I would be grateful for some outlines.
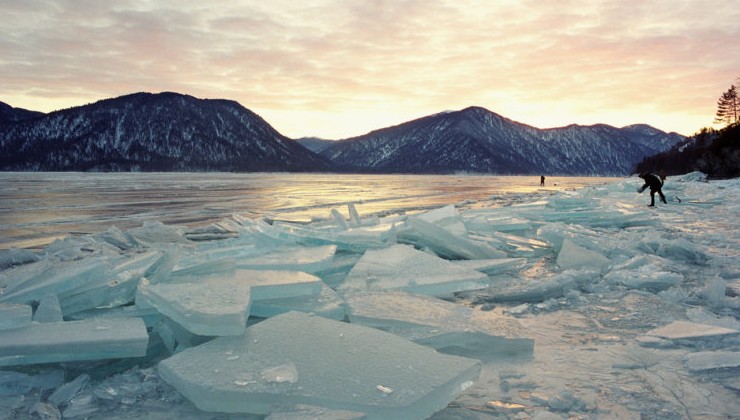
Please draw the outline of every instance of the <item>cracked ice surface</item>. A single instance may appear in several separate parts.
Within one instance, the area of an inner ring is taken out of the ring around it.
[[[0,368],[0,412],[8,418],[68,418],[176,417],[184,419],[257,418],[263,414],[219,414],[238,403],[217,400],[205,411],[194,406],[200,384],[223,383],[247,392],[247,409],[280,418],[314,414],[356,419],[377,414],[375,402],[392,403],[416,393],[422,399],[405,407],[427,407],[411,417],[452,418],[732,418],[740,411],[738,355],[740,351],[740,180],[705,181],[700,173],[668,178],[664,189],[670,204],[647,209],[645,195],[634,194],[637,179],[623,179],[576,190],[563,188],[448,204],[428,212],[405,197],[398,212],[366,215],[349,205],[349,219],[336,209],[307,223],[297,223],[237,215],[196,229],[151,222],[127,231],[112,227],[101,233],[65,237],[41,249],[0,251],[0,346],[14,363]],[[481,359],[480,378],[458,385],[440,380],[436,386],[413,383],[433,372],[404,371],[429,349]],[[260,293],[258,289],[223,280],[245,269],[312,276],[310,291],[300,284],[284,285],[286,294]],[[339,383],[352,392],[352,406],[320,394]],[[257,383],[278,392],[269,397],[276,405],[250,402]],[[162,360],[163,372],[176,364],[182,375],[168,377],[178,389],[163,381],[155,366]],[[238,317],[232,322],[206,316],[207,312],[227,309]],[[343,369],[306,367],[310,363],[328,364],[335,359],[349,365]],[[213,338],[217,328],[234,328],[233,336]],[[95,354],[94,337],[112,352]],[[342,335],[362,343],[343,348]],[[403,385],[384,380],[404,372]],[[194,353],[203,362],[178,364]],[[200,299],[199,310],[181,309]],[[399,355],[388,348],[413,348]],[[131,341],[126,341],[126,325],[132,326]],[[257,331],[259,339],[239,342]],[[192,328],[206,318],[207,329]],[[186,379],[189,370],[199,375],[197,380]]]
[[[297,312],[290,312],[269,319],[247,329],[244,335],[237,337],[223,337],[185,351],[159,363],[160,375],[203,410],[268,414],[274,404],[318,404],[331,409],[363,412],[370,418],[425,418],[444,407],[476,379],[481,365],[476,360],[444,355],[391,334],[374,329],[312,316]]]

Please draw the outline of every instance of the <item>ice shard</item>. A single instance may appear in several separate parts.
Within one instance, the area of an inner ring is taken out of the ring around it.
[[[691,372],[695,372],[708,371],[722,369],[727,369],[740,368],[740,352],[732,351],[703,351],[699,352],[691,353],[686,356],[687,366]]]
[[[40,323],[53,322],[61,322],[63,319],[62,310],[58,299],[56,295],[50,295],[41,299],[39,305],[34,314],[33,320]]]
[[[285,247],[266,254],[247,257],[236,260],[236,266],[239,268],[261,270],[286,270],[301,271],[309,273],[314,273],[320,271],[329,267],[337,248],[334,244],[314,247]]]
[[[683,321],[675,321],[667,325],[648,331],[645,335],[672,340],[685,339],[704,339],[715,338],[728,335],[740,334],[740,331],[732,329]]]
[[[144,282],[140,285],[137,297],[137,303],[142,302],[153,306],[163,314],[193,333],[199,335],[210,336],[237,335],[242,333],[246,327],[246,321],[249,316],[251,301],[316,295],[321,291],[322,283],[320,279],[307,273],[292,271],[248,270],[239,269],[228,273],[215,273],[210,276],[193,278],[192,281],[152,284]]]
[[[369,419],[409,418],[426,418],[444,407],[476,380],[480,370],[480,362],[471,359],[441,354],[431,349],[379,330],[291,311],[249,327],[242,336],[222,337],[175,355],[159,363],[159,375],[203,410],[240,413],[269,414],[275,406],[304,404],[324,407],[330,410],[345,410],[365,413]]]
[[[585,248],[577,244],[569,239],[565,239],[559,252],[557,258],[557,263],[560,268],[565,269],[575,269],[587,267],[601,268],[607,266],[611,261],[600,253]]]
[[[441,352],[488,360],[506,356],[531,356],[534,346],[534,340],[521,335],[523,327],[514,319],[497,315],[491,312],[485,312],[432,297],[401,292],[376,292],[350,295],[345,297],[350,322],[382,329],[434,348]]]
[[[339,288],[339,293],[391,290],[400,290],[440,297],[447,296],[459,291],[482,289],[488,286],[489,280],[486,274],[455,265],[441,258],[419,251],[408,245],[395,245],[385,249],[367,251],[355,265]]]
[[[139,318],[121,318],[117,319],[93,319],[89,320],[36,324],[23,328],[0,331],[0,366],[72,361],[136,357],[145,356],[149,337],[143,320]]]
[[[345,319],[346,313],[345,302],[339,295],[326,284],[322,284],[321,293],[314,295],[308,295],[296,297],[259,300],[253,302],[250,309],[250,316],[266,318],[290,311],[297,311],[309,313],[332,319],[341,320]]]

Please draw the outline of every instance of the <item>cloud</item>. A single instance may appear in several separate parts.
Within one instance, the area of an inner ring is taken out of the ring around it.
[[[480,105],[514,119],[542,127],[567,124],[603,122],[615,125],[642,122],[660,124],[660,128],[690,133],[711,122],[717,97],[737,78],[740,65],[739,9],[726,1],[657,0],[620,2],[569,0],[559,2],[484,0],[335,0],[248,2],[221,0],[190,4],[172,0],[78,1],[0,0],[3,16],[0,29],[0,100],[33,109],[47,110],[66,101],[70,106],[137,91],[176,91],[197,96],[235,99],[264,117],[287,135],[349,136],[443,110]]]

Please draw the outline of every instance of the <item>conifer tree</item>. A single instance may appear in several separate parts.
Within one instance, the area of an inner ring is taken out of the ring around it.
[[[723,123],[726,125],[731,125],[738,122],[738,118],[740,115],[740,98],[738,98],[737,90],[734,84],[729,89],[722,94],[718,100],[718,107],[715,120],[715,123]]]

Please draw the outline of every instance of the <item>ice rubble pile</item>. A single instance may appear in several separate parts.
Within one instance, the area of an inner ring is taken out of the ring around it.
[[[113,227],[102,233],[56,241],[38,253],[13,249],[0,255],[0,353],[0,402],[17,411],[27,403],[22,397],[32,389],[48,390],[26,411],[71,417],[95,412],[102,403],[134,404],[118,389],[90,385],[89,375],[61,379],[53,364],[41,373],[18,371],[19,365],[132,358],[138,364],[158,363],[158,374],[202,410],[279,415],[327,410],[351,418],[424,418],[443,408],[477,380],[482,362],[513,356],[531,358],[535,344],[515,318],[484,310],[491,305],[509,305],[512,316],[527,310],[528,306],[575,293],[597,294],[606,290],[630,289],[674,300],[700,299],[715,309],[738,310],[738,284],[718,276],[711,279],[686,279],[693,267],[709,264],[706,246],[672,236],[655,236],[655,227],[661,223],[658,213],[635,203],[634,182],[627,181],[606,186],[556,194],[538,201],[502,207],[477,207],[461,210],[452,205],[420,214],[362,218],[351,204],[347,220],[335,209],[329,219],[306,225],[235,216],[195,230],[153,223],[125,232]],[[713,345],[691,354],[685,363],[693,371],[738,368],[738,322],[722,326],[706,322],[675,321],[646,332],[639,344],[655,349],[711,337]],[[462,295],[481,305],[473,309],[454,300]],[[685,201],[684,206],[709,206],[713,203]],[[142,368],[144,383],[156,375]],[[694,182],[695,173],[676,182]],[[151,391],[142,389],[134,401]]]

